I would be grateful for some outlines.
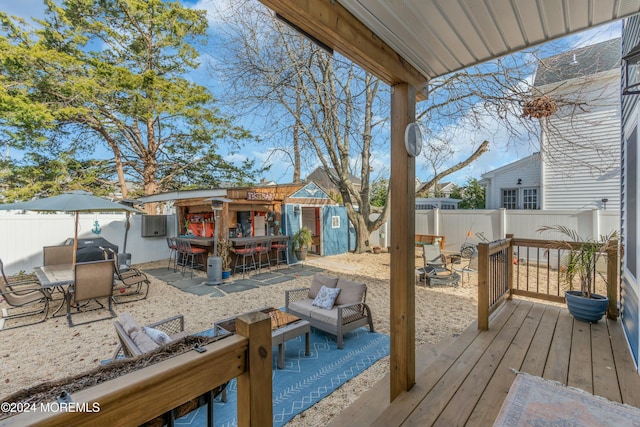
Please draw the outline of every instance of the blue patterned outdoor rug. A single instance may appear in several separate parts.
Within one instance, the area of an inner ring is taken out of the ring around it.
[[[310,407],[331,393],[347,381],[356,376],[381,358],[389,354],[390,343],[389,336],[377,333],[370,333],[367,327],[363,327],[344,335],[344,346],[342,350],[337,349],[336,338],[311,327],[311,356],[304,356],[304,335],[286,342],[285,367],[282,371],[276,368],[277,347],[273,352],[273,426],[278,427],[285,424],[296,415]],[[228,403],[214,403],[215,427],[228,427],[237,426],[236,411],[237,407],[236,383],[234,379],[228,386]],[[177,426],[206,426],[206,405],[175,421]]]

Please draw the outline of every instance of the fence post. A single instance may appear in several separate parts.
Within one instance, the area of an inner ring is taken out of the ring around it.
[[[237,377],[237,419],[239,427],[259,427],[273,424],[272,389],[272,353],[271,322],[269,316],[261,312],[240,315],[236,321],[236,333],[249,339],[248,358],[248,368],[245,373]]]
[[[514,253],[513,240],[514,234],[506,234],[506,238],[508,239],[509,245],[507,255],[507,273],[508,289],[509,293],[508,298],[510,300],[512,299],[513,279],[515,258],[514,257]]]
[[[619,314],[617,304],[618,300],[619,280],[619,274],[620,270],[619,261],[619,245],[617,240],[611,242],[610,246],[607,251],[607,296],[609,300],[607,311],[607,318],[617,320]]]
[[[478,330],[489,330],[489,244],[485,243],[480,243],[478,246]]]

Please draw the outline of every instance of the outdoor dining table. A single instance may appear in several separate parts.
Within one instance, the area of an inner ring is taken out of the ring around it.
[[[34,272],[43,289],[48,289],[50,290],[57,289],[62,292],[64,297],[61,304],[54,312],[51,316],[55,316],[65,304],[68,286],[74,284],[74,273],[73,264],[58,264],[56,265],[51,265],[34,268]]]

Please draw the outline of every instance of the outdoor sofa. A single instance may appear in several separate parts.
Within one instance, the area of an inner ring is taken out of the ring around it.
[[[338,348],[343,349],[343,336],[345,333],[368,324],[370,332],[374,331],[373,321],[370,308],[366,303],[366,296],[367,288],[365,284],[342,278],[335,278],[319,273],[313,277],[310,288],[301,288],[285,291],[285,311],[309,322],[311,326],[336,336]],[[325,304],[324,308],[318,306],[320,298],[330,294],[335,294],[335,301]]]

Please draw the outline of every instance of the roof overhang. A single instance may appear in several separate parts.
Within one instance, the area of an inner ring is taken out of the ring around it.
[[[137,203],[152,203],[172,201],[201,198],[222,197],[226,197],[227,193],[227,189],[200,189],[196,190],[192,190],[176,191],[163,193],[142,197],[136,200]]]

